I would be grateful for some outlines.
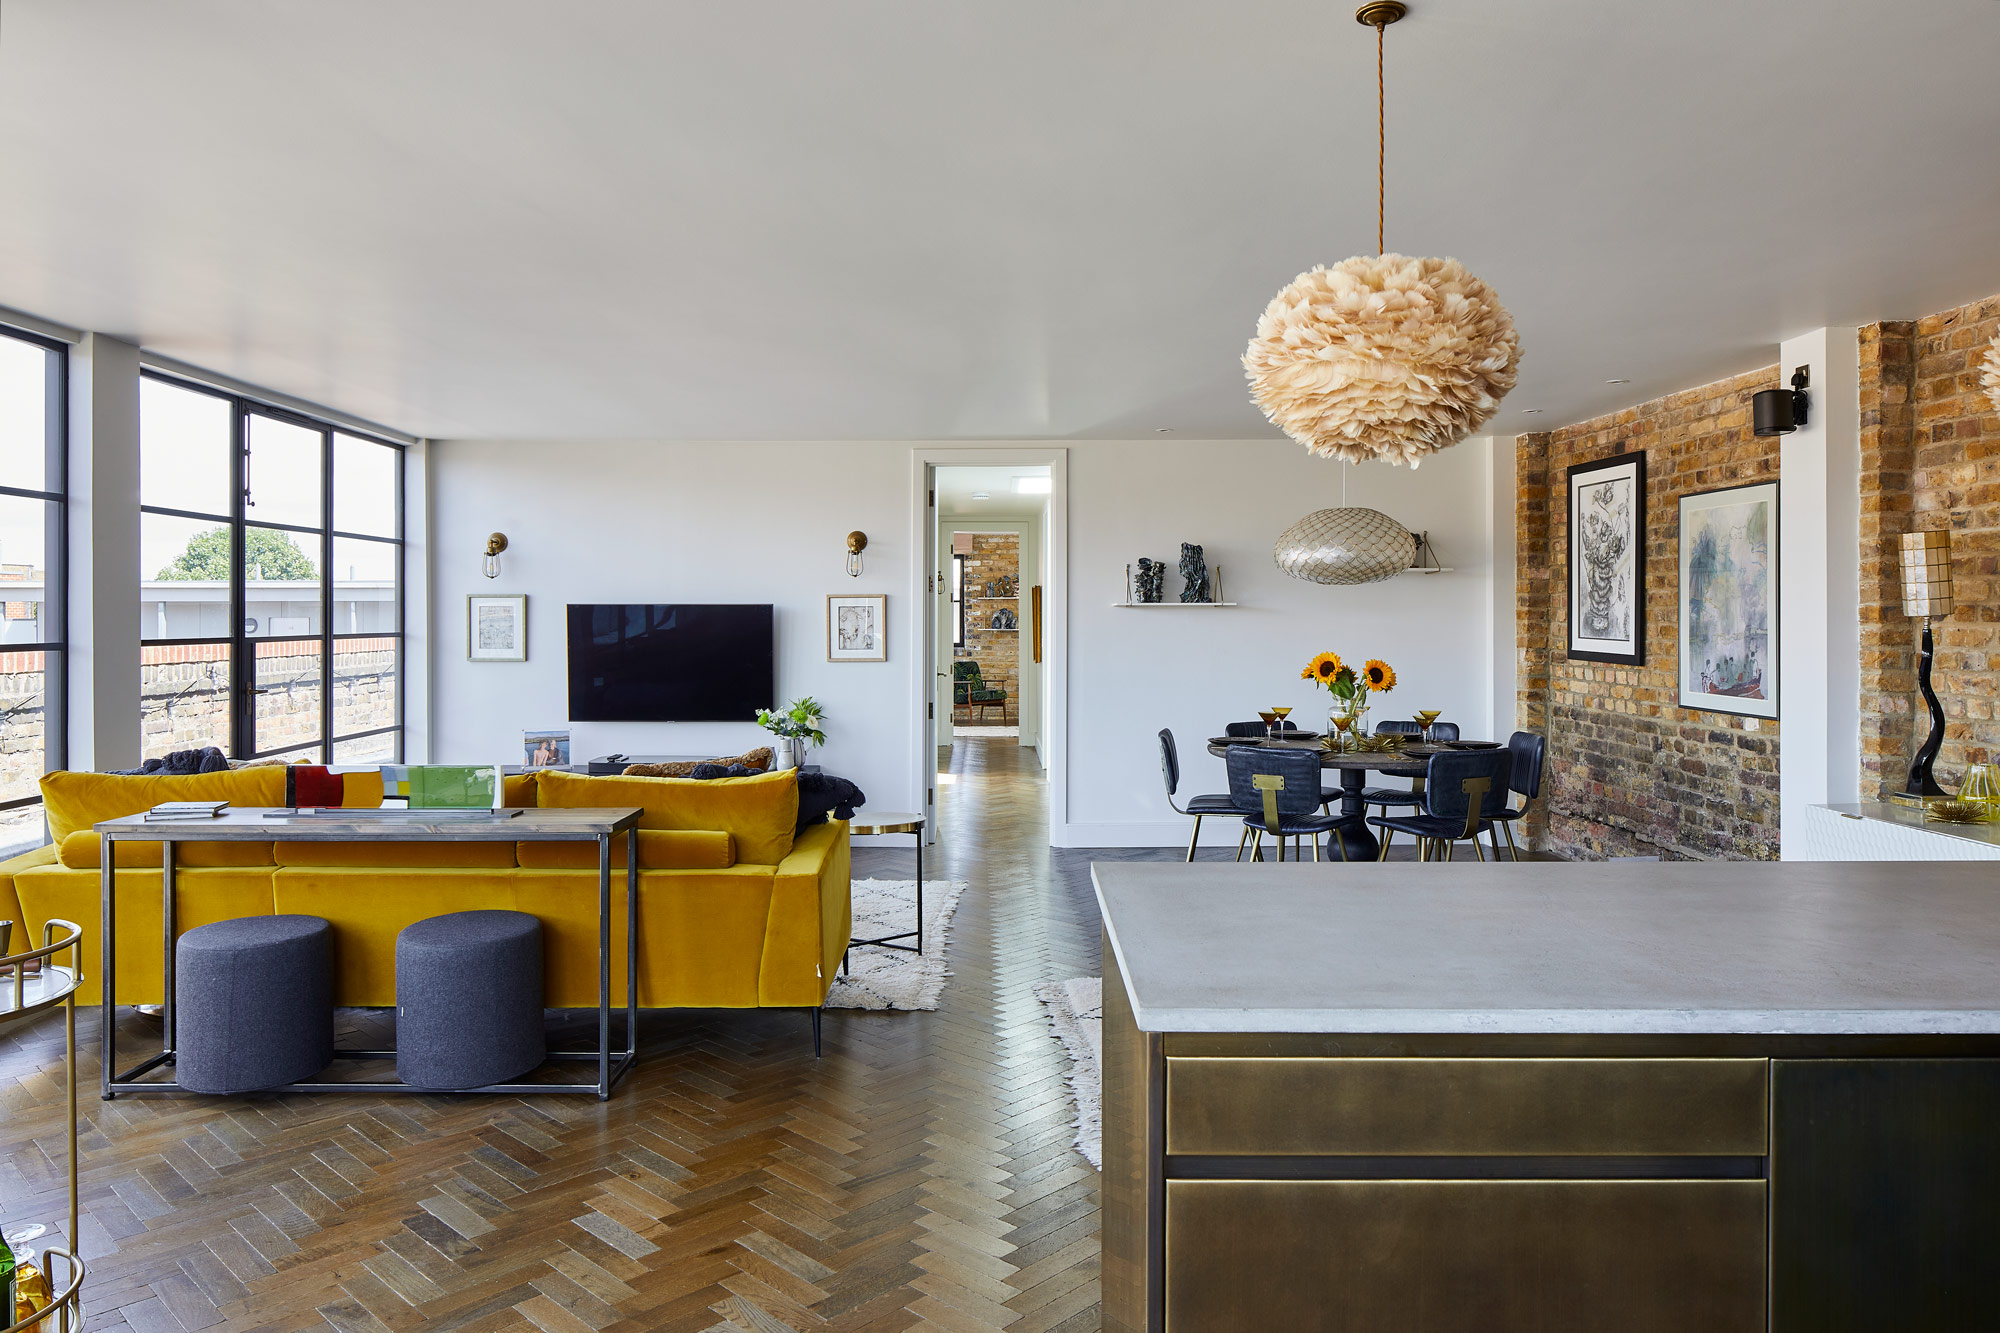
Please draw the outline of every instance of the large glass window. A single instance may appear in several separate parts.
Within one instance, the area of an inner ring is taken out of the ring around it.
[[[351,764],[399,761],[401,754],[402,448],[216,391],[149,374],[142,388],[142,699],[146,756],[211,744],[238,758],[280,755]]]
[[[0,332],[0,858],[40,845],[46,837],[38,783],[43,773],[64,766],[64,710],[66,585],[64,579],[66,354],[61,344],[13,332]]]

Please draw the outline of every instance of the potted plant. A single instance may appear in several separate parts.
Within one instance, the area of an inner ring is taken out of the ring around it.
[[[1397,678],[1392,667],[1380,659],[1369,659],[1359,673],[1333,652],[1322,652],[1312,659],[1301,672],[1301,677],[1327,689],[1335,701],[1329,716],[1329,730],[1337,735],[1340,748],[1346,748],[1349,731],[1358,739],[1364,732],[1371,691],[1386,692],[1394,688]]]
[[[808,695],[793,701],[782,709],[758,709],[756,721],[778,739],[774,747],[777,770],[803,766],[808,745],[815,746],[824,745],[826,737],[822,727],[824,712],[821,704]]]

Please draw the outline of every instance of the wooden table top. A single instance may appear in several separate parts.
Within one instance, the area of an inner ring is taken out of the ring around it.
[[[159,841],[349,841],[366,840],[423,842],[586,841],[636,827],[644,811],[637,808],[543,808],[482,811],[329,809],[323,813],[307,813],[296,810],[230,807],[214,818],[150,821],[142,814],[101,822],[93,827],[102,836],[122,840]]]

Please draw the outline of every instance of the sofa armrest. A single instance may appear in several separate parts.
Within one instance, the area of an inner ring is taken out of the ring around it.
[[[34,867],[55,864],[57,860],[56,845],[48,844],[0,863],[0,921],[14,922],[14,930],[10,939],[1,942],[0,952],[18,952],[33,946],[28,941],[28,926],[15,890],[14,877],[17,872]]]
[[[850,840],[846,821],[828,821],[799,833],[791,851],[776,868],[759,979],[759,1004],[769,1007],[818,1007],[831,985],[850,938]]]

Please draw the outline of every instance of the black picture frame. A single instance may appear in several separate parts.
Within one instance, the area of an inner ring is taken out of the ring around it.
[[[1646,660],[1646,453],[1641,449],[1570,466],[1567,472],[1568,536],[1568,654],[1569,659],[1642,667]],[[1592,619],[1585,611],[1584,600],[1593,597],[1599,602],[1601,633],[1591,633]],[[1578,577],[1585,563],[1602,567],[1606,582]],[[1583,543],[1586,526],[1597,535],[1598,549],[1586,557]],[[1618,545],[1607,555],[1604,544],[1614,538]]]

